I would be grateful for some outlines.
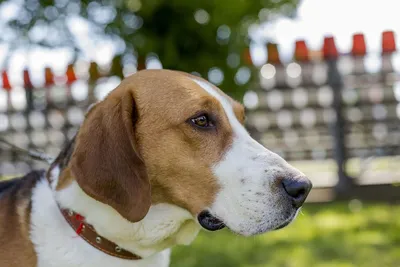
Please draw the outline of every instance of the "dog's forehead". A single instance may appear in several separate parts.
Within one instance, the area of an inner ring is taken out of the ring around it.
[[[244,109],[242,105],[227,95],[220,89],[204,79],[187,73],[177,71],[165,70],[143,70],[131,76],[123,81],[125,90],[131,90],[138,99],[140,105],[144,102],[148,106],[150,102],[154,106],[163,106],[165,103],[184,106],[185,100],[190,100],[195,101],[199,99],[209,98],[218,103],[225,103],[225,109],[228,103],[238,119],[242,121],[244,117]]]
[[[207,92],[200,86],[194,82],[194,79],[201,79],[196,76],[182,72],[167,70],[143,70],[125,79],[122,83],[124,88],[128,90],[132,90],[135,94],[158,95],[158,96],[165,95],[181,94],[190,96],[193,95],[207,95]],[[220,90],[216,86],[213,90]],[[219,94],[223,94],[222,90]]]

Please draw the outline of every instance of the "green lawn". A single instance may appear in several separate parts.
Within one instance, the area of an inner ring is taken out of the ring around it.
[[[171,267],[294,267],[400,267],[400,205],[374,204],[352,202],[354,203],[306,204],[294,223],[284,229],[256,237],[242,237],[232,233],[227,230],[211,233],[203,231],[190,246],[178,246],[173,249],[172,262]]]
[[[379,204],[348,205],[348,203],[331,204],[315,205],[308,204],[293,224],[281,230],[256,237],[245,238],[231,233],[227,230],[213,233],[202,232],[192,245],[187,247],[181,246],[174,248],[171,267],[251,267],[269,266],[278,267],[348,267],[352,266],[363,267],[400,267],[400,206],[394,206]]]

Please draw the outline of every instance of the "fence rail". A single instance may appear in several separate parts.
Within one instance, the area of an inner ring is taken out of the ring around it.
[[[296,42],[295,60],[285,65],[281,63],[276,43],[267,45],[269,61],[259,69],[260,82],[254,84],[246,94],[244,100],[248,110],[248,127],[251,133],[266,146],[289,160],[297,161],[306,159],[317,162],[331,158],[336,164],[337,173],[336,194],[349,194],[357,184],[359,177],[350,177],[347,170],[348,160],[352,158],[391,157],[400,163],[400,121],[400,79],[393,66],[393,60],[396,50],[394,32],[383,32],[382,40],[381,69],[372,74],[365,69],[366,45],[362,34],[354,34],[352,52],[344,54],[338,54],[333,37],[325,37],[322,52],[316,60],[312,60],[305,41]],[[400,173],[395,172],[394,177],[400,178]]]
[[[333,37],[326,37],[321,51],[309,51],[305,41],[297,41],[293,62],[286,64],[281,63],[277,44],[267,44],[268,62],[259,68],[252,68],[260,78],[250,83],[244,98],[244,103],[248,113],[247,127],[252,135],[271,150],[294,162],[299,161],[313,163],[316,169],[321,162],[329,160],[334,162],[337,181],[328,184],[335,184],[335,193],[350,193],[360,182],[358,177],[348,169],[349,160],[356,159],[383,158],[400,163],[400,77],[393,65],[393,59],[396,54],[396,46],[393,32],[383,32],[382,37],[382,52],[380,60],[381,69],[377,72],[368,72],[365,66],[365,59],[368,55],[364,37],[359,34],[354,35],[352,49],[349,53],[341,54],[337,51]],[[3,90],[0,90],[0,134],[9,141],[24,148],[41,150],[53,156],[57,154],[63,143],[75,134],[89,105],[99,99],[119,83],[120,78],[102,75],[95,63],[91,63],[88,69],[88,75],[82,78],[75,74],[74,65],[69,65],[64,75],[56,77],[48,67],[45,71],[45,84],[36,88],[32,84],[28,70],[23,72],[23,85],[11,85],[6,71],[2,72]],[[32,161],[0,145],[0,175],[13,175],[23,173],[33,168],[42,167],[42,163]],[[390,173],[394,180],[400,179],[400,171],[391,169],[393,164],[382,171],[382,176]],[[379,180],[379,173],[374,176],[374,184],[388,183],[388,179]],[[124,72],[119,65],[119,77]]]

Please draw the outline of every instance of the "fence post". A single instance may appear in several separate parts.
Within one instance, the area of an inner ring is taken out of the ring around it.
[[[338,194],[346,193],[350,188],[352,184],[351,178],[346,174],[345,165],[347,161],[347,157],[345,141],[345,132],[346,122],[343,115],[342,94],[342,90],[343,86],[342,79],[339,73],[337,68],[337,64],[336,60],[328,60],[328,83],[331,87],[333,91],[333,105],[336,117],[336,121],[333,126],[334,146],[334,155],[338,170],[338,182],[336,186],[336,190]]]
[[[333,94],[333,106],[336,117],[335,123],[333,125],[334,149],[334,156],[337,166],[338,182],[335,187],[335,190],[338,197],[347,195],[351,190],[353,183],[352,178],[347,175],[345,168],[347,160],[347,155],[345,139],[346,121],[343,115],[343,105],[342,96],[343,82],[341,74],[340,74],[337,66],[338,52],[337,52],[333,37],[327,37],[324,41],[324,56],[327,63],[328,71],[328,85],[332,88]]]
[[[30,115],[34,109],[34,101],[33,90],[33,86],[30,79],[29,72],[27,68],[25,68],[23,72],[24,85],[24,89],[26,98],[26,108],[24,112],[27,124],[26,132],[28,136],[29,140],[28,150],[29,148],[29,150],[33,149],[32,140],[32,127],[30,119]],[[28,161],[28,163],[31,168],[35,167],[33,165],[33,160],[29,157]]]

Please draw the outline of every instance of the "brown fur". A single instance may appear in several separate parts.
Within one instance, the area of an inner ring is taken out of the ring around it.
[[[212,166],[220,160],[232,142],[232,130],[221,104],[190,79],[191,75],[165,70],[140,72],[126,79],[103,101],[90,110],[75,139],[65,147],[50,168],[60,167],[61,171],[56,190],[62,190],[75,180],[86,193],[95,199],[111,206],[127,219],[134,222],[144,218],[151,203],[169,203],[178,205],[196,214],[211,204],[219,187],[212,172]],[[40,178],[44,176],[44,172],[32,172],[23,178],[0,183],[0,266],[35,266],[37,260],[29,233],[32,189]],[[216,118],[216,129],[203,131],[190,124],[187,120],[202,112],[206,112]],[[243,123],[244,117],[243,107],[235,101],[231,100],[237,118]]]
[[[81,188],[90,196],[113,207],[124,217],[133,222],[140,221],[147,213],[151,203],[150,186],[143,160],[138,155],[134,127],[137,120],[137,114],[132,91],[118,89],[113,92],[113,96],[108,98],[94,107],[80,129],[76,139],[75,149],[71,159],[71,171]]]
[[[113,207],[123,216],[131,221],[138,221],[145,215],[151,203],[169,203],[178,205],[196,214],[211,204],[219,187],[211,170],[213,164],[219,161],[232,141],[232,129],[220,103],[189,78],[195,76],[167,70],[147,70],[138,73],[126,79],[101,102],[97,104],[88,114],[76,138],[75,150],[70,163],[62,173],[58,189],[64,188],[75,178],[85,192],[96,199]],[[187,120],[202,112],[206,112],[215,116],[217,123],[215,130],[206,131],[193,127]],[[243,106],[231,100],[236,114],[240,121],[243,121]],[[147,191],[151,186],[151,199]]]
[[[31,198],[32,190],[36,184],[44,175],[44,171],[36,171],[28,174],[24,177],[0,183],[0,266],[22,266],[31,267],[36,266],[37,260],[33,245],[30,239],[30,226]]]

